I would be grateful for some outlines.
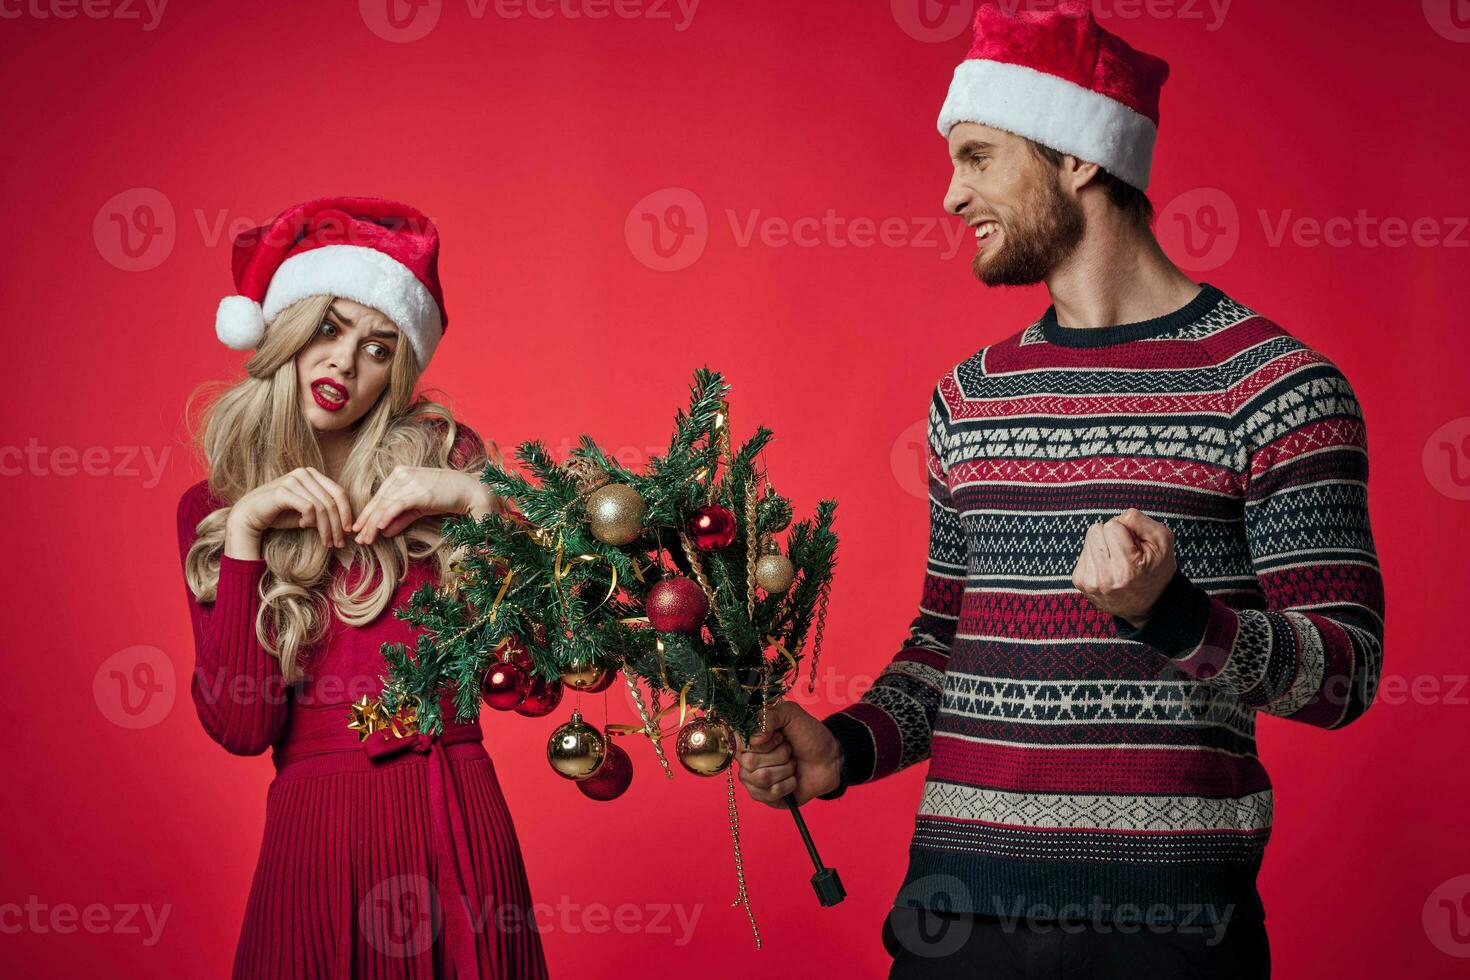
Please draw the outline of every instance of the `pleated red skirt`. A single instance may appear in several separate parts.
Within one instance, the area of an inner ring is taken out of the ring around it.
[[[446,730],[446,736],[411,746],[387,745],[389,751],[376,756],[346,728],[346,715],[340,705],[331,710],[301,710],[293,720],[293,737],[277,751],[278,772],[268,791],[265,829],[234,963],[233,977],[281,980],[425,978],[545,978],[547,973],[518,839],[491,760],[480,741],[479,724]]]

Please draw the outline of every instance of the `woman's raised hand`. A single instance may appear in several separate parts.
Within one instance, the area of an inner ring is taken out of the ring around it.
[[[347,532],[353,522],[349,499],[342,487],[313,467],[300,467],[247,493],[231,508],[228,528],[242,539],[255,538],[253,551],[258,554],[260,536],[268,529],[304,528],[315,525],[320,532],[324,544],[329,550],[345,546]],[[226,555],[232,553],[227,539]]]
[[[473,512],[480,516],[491,507],[491,495],[474,474],[446,468],[400,466],[395,467],[349,528],[357,533],[356,542],[369,546],[379,534],[388,537],[395,536],[419,518],[433,514]]]

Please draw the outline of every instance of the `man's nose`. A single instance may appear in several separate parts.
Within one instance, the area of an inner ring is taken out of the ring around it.
[[[970,192],[957,177],[952,179],[945,194],[943,203],[945,210],[949,213],[958,215],[962,214],[970,202],[971,198]]]

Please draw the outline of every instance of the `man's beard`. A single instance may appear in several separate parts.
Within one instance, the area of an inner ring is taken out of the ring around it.
[[[1070,255],[1082,238],[1084,220],[1080,205],[1062,192],[1053,174],[1043,170],[1035,183],[1035,189],[1017,211],[1013,220],[1002,226],[1002,240],[993,256],[980,251],[972,261],[972,271],[986,286],[1013,286],[1032,285],[1043,281],[1059,263]]]

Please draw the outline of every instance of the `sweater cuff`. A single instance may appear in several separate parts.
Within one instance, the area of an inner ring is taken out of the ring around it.
[[[215,599],[215,607],[220,608],[222,604],[242,604],[252,609],[258,602],[260,580],[268,567],[265,559],[239,559],[221,554],[218,580]]]
[[[1112,616],[1117,635],[1122,639],[1145,644],[1171,658],[1187,656],[1203,642],[1210,618],[1211,602],[1209,595],[1190,581],[1178,567],[1141,628],[1135,628],[1124,618]]]
[[[876,755],[872,738],[865,726],[842,712],[838,712],[823,720],[838,742],[842,751],[841,777],[837,788],[818,798],[823,799],[835,799],[844,794],[848,786],[870,780],[874,772]]]
[[[242,559],[221,553],[220,560],[220,575],[231,574],[249,576],[257,576],[267,568],[267,562],[264,558],[252,559]]]

